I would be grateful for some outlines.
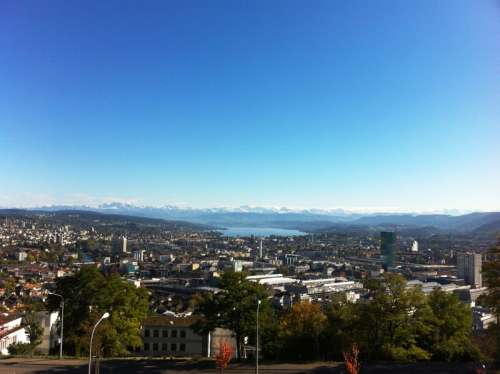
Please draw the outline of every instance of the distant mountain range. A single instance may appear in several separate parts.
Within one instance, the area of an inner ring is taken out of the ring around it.
[[[21,219],[26,219],[35,218],[43,222],[61,225],[70,225],[81,228],[100,227],[106,227],[107,229],[118,228],[124,229],[147,228],[157,228],[170,231],[197,231],[211,229],[214,227],[206,225],[176,220],[169,220],[130,215],[103,213],[89,210],[73,209],[51,210],[43,210],[39,209],[35,210],[17,209],[0,209],[0,217],[13,217]]]
[[[110,203],[92,207],[88,206],[55,206],[36,208],[40,211],[60,211],[73,210],[97,212],[109,215],[123,215],[165,220],[190,222],[196,224],[224,227],[269,227],[291,229],[296,229],[308,232],[315,232],[353,230],[372,228],[416,229],[429,231],[464,232],[494,235],[500,232],[500,212],[479,212],[457,215],[457,211],[451,211],[451,214],[383,213],[365,213],[353,212],[342,209],[324,210],[317,209],[303,210],[297,210],[286,208],[270,208],[243,206],[236,208],[213,208],[201,209],[172,206],[155,207],[147,206],[138,206],[120,203]]]

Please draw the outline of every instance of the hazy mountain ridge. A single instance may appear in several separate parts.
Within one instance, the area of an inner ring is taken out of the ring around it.
[[[140,216],[117,214],[109,214],[88,210],[69,209],[59,210],[36,210],[14,209],[0,209],[0,217],[12,217],[29,219],[35,218],[52,223],[65,224],[80,226],[88,228],[93,226],[106,225],[106,226],[113,225],[122,226],[131,225],[157,227],[167,230],[196,231],[209,229],[213,228],[211,226],[183,221],[144,217]]]
[[[300,209],[241,206],[236,208],[227,207],[211,208],[202,209],[169,205],[161,207],[142,206],[120,203],[107,203],[96,207],[84,206],[55,206],[38,208],[39,211],[61,211],[74,210],[95,212],[111,215],[123,215],[164,220],[178,220],[197,224],[221,227],[237,226],[260,227],[271,227],[289,229],[296,229],[309,232],[342,231],[361,230],[385,228],[403,230],[424,229],[429,232],[437,231],[489,233],[500,231],[500,212],[476,212],[459,215],[443,214],[393,213],[365,213],[353,212],[342,209],[323,210],[319,209]]]

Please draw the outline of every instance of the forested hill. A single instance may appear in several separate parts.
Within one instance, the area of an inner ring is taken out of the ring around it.
[[[0,219],[19,218],[42,224],[70,225],[76,228],[87,229],[91,227],[122,228],[156,228],[171,231],[196,231],[205,230],[211,228],[210,226],[183,221],[140,217],[128,215],[99,213],[90,211],[72,210],[50,211],[52,212],[34,210],[14,209],[0,209]]]

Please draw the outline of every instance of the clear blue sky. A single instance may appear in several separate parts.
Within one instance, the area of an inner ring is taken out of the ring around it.
[[[155,205],[181,203],[196,207],[250,205],[329,208],[356,207],[426,210],[447,208],[500,210],[500,2],[487,0],[411,1],[270,1],[266,0],[246,1],[107,1],[7,0],[0,3],[0,205],[9,206],[125,200]]]

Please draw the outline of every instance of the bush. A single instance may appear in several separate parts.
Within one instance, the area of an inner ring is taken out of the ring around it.
[[[16,344],[12,344],[8,347],[8,351],[10,355],[28,355],[32,354],[34,348],[31,344],[27,343],[14,343]]]

